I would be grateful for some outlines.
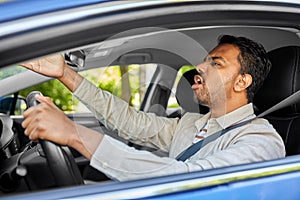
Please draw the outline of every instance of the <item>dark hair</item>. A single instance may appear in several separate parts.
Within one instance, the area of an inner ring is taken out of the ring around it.
[[[239,48],[240,52],[238,57],[238,61],[241,65],[241,69],[240,74],[250,74],[252,77],[252,83],[247,89],[247,94],[248,102],[252,102],[255,94],[262,85],[268,74],[271,68],[271,63],[267,56],[265,49],[262,45],[247,38],[243,37],[237,37],[229,35],[224,35],[219,38],[219,45],[224,44],[231,44]]]

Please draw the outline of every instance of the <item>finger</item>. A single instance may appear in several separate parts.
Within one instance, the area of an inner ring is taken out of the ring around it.
[[[23,113],[23,117],[26,118],[31,115],[32,115],[33,111],[34,113],[35,108],[33,107],[29,107],[31,108],[27,108]]]
[[[31,124],[33,124],[37,122],[38,121],[37,117],[38,117],[39,112],[41,112],[39,108],[38,109],[36,105],[35,107],[31,107],[29,108],[25,111],[24,111],[23,115],[24,119],[22,123],[22,127],[26,129]]]
[[[35,62],[28,62],[26,63],[21,63],[20,66],[22,66],[31,70],[35,69],[34,68],[33,66],[39,65]]]
[[[34,126],[33,122],[34,124],[34,120],[32,123],[32,120],[27,119],[25,120],[24,120],[22,124],[22,125],[24,129],[25,127],[24,134],[30,138],[32,136],[30,136],[33,132]]]
[[[53,102],[51,98],[46,96],[38,95],[35,96],[36,100],[37,100],[41,103],[53,104]]]
[[[38,105],[42,112],[43,111],[48,112],[52,112],[56,111],[60,113],[64,113],[63,112],[60,108],[58,108],[50,97],[39,96],[38,95],[37,100],[40,101],[40,104]]]
[[[25,129],[24,133],[32,140],[36,140],[40,138],[43,139],[43,133],[44,133],[46,129],[45,128],[45,121],[41,120],[42,119],[38,116],[30,116],[30,117],[24,120],[24,125]]]
[[[20,66],[30,69],[32,68],[31,64],[27,63],[22,63],[18,65],[20,65]]]
[[[29,110],[28,110],[23,113],[24,119],[22,123],[22,127],[26,129],[28,129],[28,127],[30,131],[30,126],[29,128],[30,125],[34,125],[34,123],[38,120],[34,119],[36,118],[36,114],[34,114],[34,110],[33,108]]]
[[[28,130],[30,129],[26,129],[25,131],[25,135],[27,135],[29,139],[33,141],[37,141],[39,138],[39,131],[38,133],[36,126],[35,128]]]

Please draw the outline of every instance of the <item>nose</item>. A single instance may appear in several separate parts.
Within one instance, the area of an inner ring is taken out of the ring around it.
[[[206,72],[207,68],[207,63],[205,62],[198,64],[196,67],[197,72],[201,75]]]

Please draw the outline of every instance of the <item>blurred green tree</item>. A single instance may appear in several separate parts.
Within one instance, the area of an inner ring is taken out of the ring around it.
[[[57,80],[53,80],[46,82],[20,91],[18,95],[25,97],[32,91],[36,90],[41,92],[44,96],[48,96],[52,98],[54,102],[61,110],[66,111],[72,111],[74,107],[74,106],[78,105],[78,101],[74,98],[71,92],[61,83]]]

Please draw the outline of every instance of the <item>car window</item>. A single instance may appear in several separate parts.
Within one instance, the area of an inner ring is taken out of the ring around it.
[[[79,73],[88,80],[98,87],[103,89],[121,98],[127,102],[137,110],[139,110],[147,89],[150,83],[158,64],[132,64],[130,65],[125,65],[121,66],[117,65],[86,70]],[[19,96],[26,97],[33,90],[41,91],[43,95],[51,97],[55,104],[62,110],[67,113],[82,113],[91,112],[81,102],[77,100],[67,88],[57,80],[53,80],[19,91]],[[176,99],[176,91],[177,85],[180,79],[185,72],[194,68],[194,66],[184,66],[179,69],[168,101],[167,113],[171,113],[181,108]]]
[[[13,112],[13,115],[22,115],[23,113],[26,109],[27,108],[25,99],[21,97],[14,98],[13,96],[6,96],[2,98],[0,98],[0,113],[8,114],[12,114],[10,113]]]
[[[121,98],[127,102],[132,106],[139,110],[142,101],[145,95],[148,86],[154,73],[157,66],[156,64],[131,64],[133,65],[114,66],[104,67],[80,72],[80,74],[86,78],[98,87],[103,89]],[[88,111],[84,106],[79,103],[77,105],[73,111],[80,112],[86,112]]]
[[[178,83],[183,74],[188,71],[195,68],[196,67],[192,66],[186,65],[187,66],[182,66],[179,70],[177,74],[177,76],[172,89],[171,91],[172,91],[169,99],[167,109],[167,113],[171,113],[180,108],[180,106],[177,101],[176,96],[176,91]]]
[[[138,110],[145,95],[146,89],[150,82],[156,68],[157,64],[131,64],[133,65],[119,66],[115,66],[101,67],[80,72],[79,73],[98,87],[103,89],[123,99]],[[53,80],[25,89],[19,92],[19,95],[25,97],[32,91],[36,90],[41,91],[43,95],[51,97],[56,105],[62,110],[66,113],[74,113],[72,112],[81,113],[90,112],[86,107],[75,98],[73,96],[71,92],[57,80]]]

